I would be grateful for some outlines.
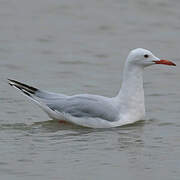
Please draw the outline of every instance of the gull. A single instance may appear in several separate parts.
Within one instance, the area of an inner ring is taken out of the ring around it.
[[[131,50],[127,58],[124,66],[122,83],[121,88],[118,94],[114,97],[106,97],[98,95],[88,94],[82,94],[74,95],[70,96],[63,94],[54,93],[42,90],[36,88],[17,81],[16,80],[8,79],[10,85],[21,91],[23,94],[32,100],[37,104],[47,113],[50,118],[57,120],[61,122],[66,122],[75,124],[86,127],[97,128],[107,128],[116,127],[133,123],[140,120],[144,120],[145,116],[144,91],[143,86],[143,70],[147,67],[153,65],[160,64],[172,66],[176,66],[176,64],[171,61],[163,59],[160,59],[151,52],[145,49],[139,48]]]

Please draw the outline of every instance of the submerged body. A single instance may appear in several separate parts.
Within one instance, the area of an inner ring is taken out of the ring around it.
[[[62,94],[57,94],[39,90],[35,88],[19,82],[14,80],[9,80],[9,84],[16,88],[21,90],[24,94],[30,98],[40,106],[51,118],[65,121],[87,127],[98,128],[102,128],[115,127],[128,124],[133,123],[144,118],[145,114],[144,96],[143,83],[143,71],[144,67],[155,64],[176,65],[170,61],[165,60],[161,60],[153,55],[150,51],[141,48],[131,51],[126,61],[124,70],[123,75],[123,80],[121,88],[117,96],[110,98],[102,96],[96,95],[84,94],[69,96]]]

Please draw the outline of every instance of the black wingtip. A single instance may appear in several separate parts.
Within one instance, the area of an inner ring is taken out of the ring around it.
[[[10,85],[15,87],[19,89],[25,93],[25,92],[28,93],[35,94],[36,91],[38,91],[38,89],[34,87],[27,85],[18,81],[14,80],[8,78],[8,82]]]
[[[12,86],[13,86],[13,82],[14,80],[8,78],[7,81],[8,79],[8,84]]]

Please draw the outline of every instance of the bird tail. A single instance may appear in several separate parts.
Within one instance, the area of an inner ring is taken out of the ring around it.
[[[49,115],[50,118],[51,116],[54,112],[48,107],[45,101],[47,99],[44,97],[48,97],[47,98],[52,96],[52,97],[55,95],[51,94],[50,94],[44,91],[42,91],[36,88],[25,84],[17,81],[16,80],[8,79],[8,83],[13,87],[19,90],[27,97],[33,101]]]

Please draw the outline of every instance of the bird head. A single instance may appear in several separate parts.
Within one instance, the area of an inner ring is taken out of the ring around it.
[[[172,66],[176,66],[176,64],[169,60],[161,59],[160,59],[154,55],[151,51],[145,49],[139,48],[132,50],[129,54],[127,60],[128,63],[137,65],[143,67],[143,68],[151,65],[160,64]]]

